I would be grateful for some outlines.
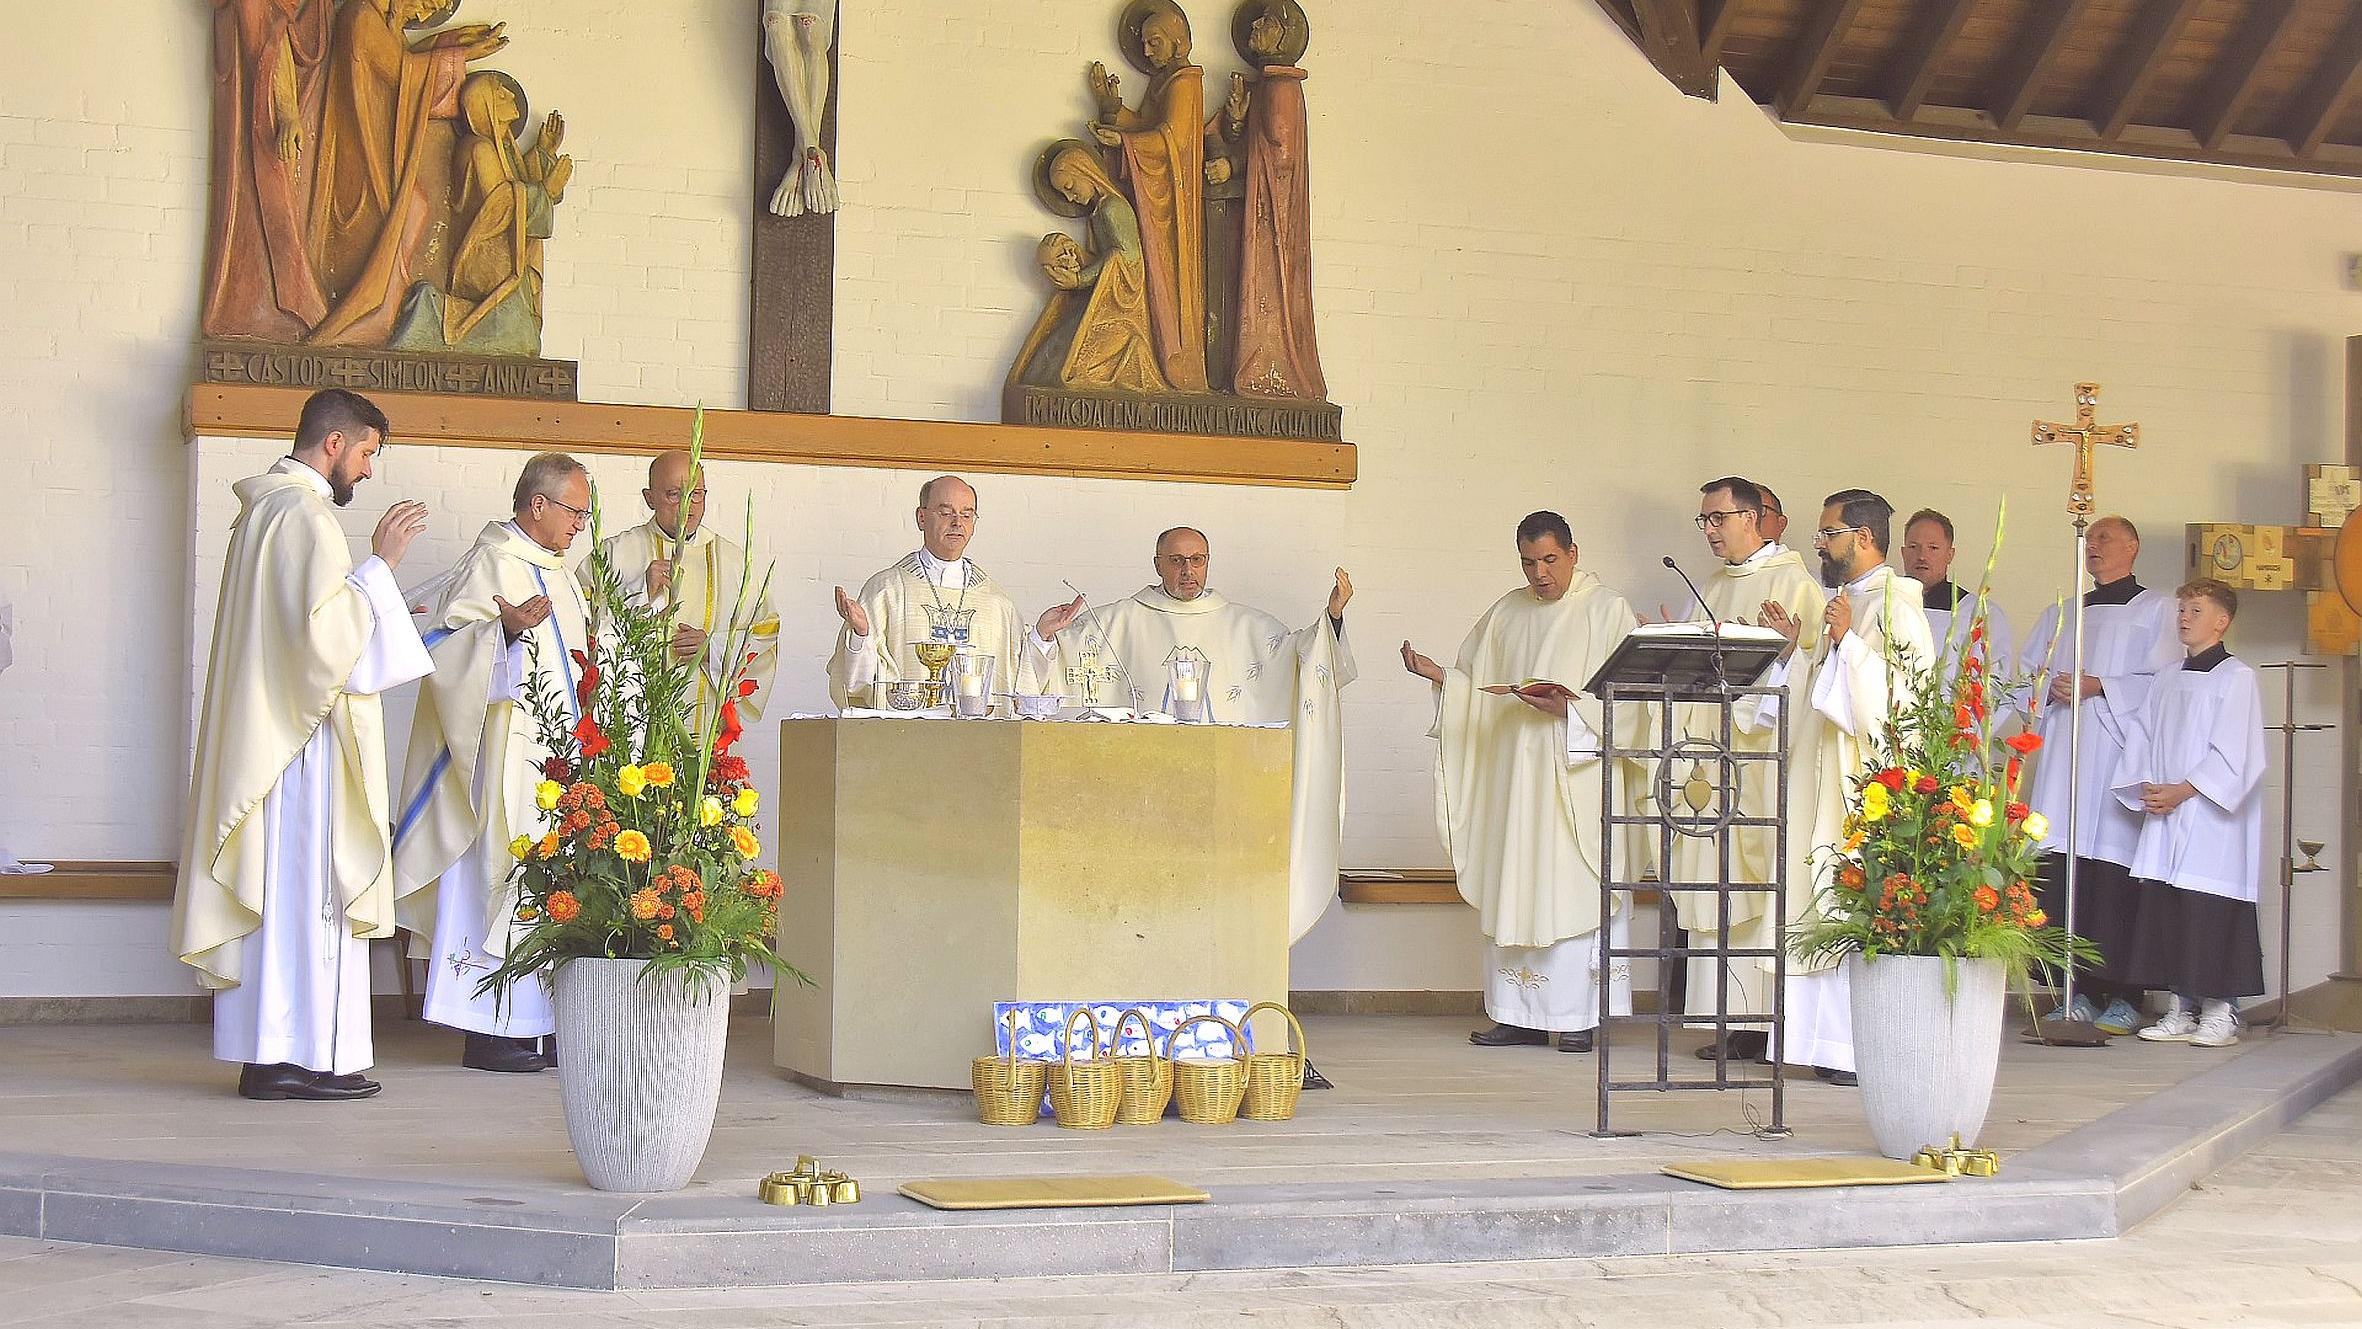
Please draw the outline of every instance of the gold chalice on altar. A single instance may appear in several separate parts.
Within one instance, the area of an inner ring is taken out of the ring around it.
[[[954,653],[953,644],[946,642],[928,641],[915,644],[913,650],[918,660],[928,671],[925,702],[928,707],[941,705],[944,699],[946,682],[946,669]]]

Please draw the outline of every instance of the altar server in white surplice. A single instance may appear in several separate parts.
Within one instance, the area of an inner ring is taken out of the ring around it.
[[[386,752],[379,694],[431,669],[392,574],[427,520],[422,503],[398,502],[375,527],[371,555],[356,565],[331,507],[349,505],[388,429],[385,415],[359,395],[335,388],[312,395],[300,416],[293,454],[233,487],[240,505],[226,557],[207,675],[172,923],[172,946],[214,996],[213,1055],[243,1065],[238,1092],[252,1099],[367,1098],[380,1086],[359,1074],[373,1063],[367,939],[391,935],[394,923]]]
[[[2075,790],[2076,932],[2099,947],[2098,966],[2079,966],[2075,1007],[2058,1013],[2113,1034],[2130,1034],[2139,1027],[2140,982],[2118,962],[2129,951],[2136,898],[2128,867],[2141,827],[2141,814],[2127,809],[2109,788],[2131,731],[2156,681],[2178,667],[2182,656],[2176,629],[2175,598],[2142,586],[2132,573],[2140,546],[2138,531],[2126,518],[2110,515],[2095,521],[2088,530],[2086,565],[2096,585],[2084,595],[2085,646],[2082,681],[2081,761],[2071,780]],[[2043,613],[2019,655],[2021,673],[2040,674],[2033,684],[2043,698],[2035,728],[2044,743],[2032,760],[2026,802],[2048,820],[2037,884],[2041,908],[2060,926],[2069,919],[2063,887],[2069,845],[2070,699],[2077,690],[2071,610],[2056,606]]]
[[[1981,605],[1977,593],[1954,582],[1949,574],[1956,555],[1954,525],[1948,516],[1931,508],[1916,511],[1906,524],[1900,558],[1905,574],[1919,583],[1935,655],[1935,664],[1948,685],[1954,678]],[[1986,626],[1983,657],[1989,667],[1999,665],[2004,673],[2014,664],[2014,635],[2008,615],[1987,594],[1981,602]],[[1994,719],[1997,725],[2001,714],[1997,708]],[[2009,699],[1999,698],[2005,710]]]
[[[1702,486],[1696,523],[1717,563],[1699,588],[1705,600],[1682,616],[1696,622],[1759,624],[1775,608],[1802,624],[1800,646],[1808,652],[1817,649],[1826,593],[1801,556],[1770,538],[1763,523],[1771,517],[1769,492],[1743,477],[1721,477]],[[1718,980],[1726,1014],[1769,1017],[1772,1011],[1770,961],[1742,956],[1720,965],[1714,957],[1692,957],[1685,970],[1686,1013],[1699,1016],[1715,1013]],[[1727,947],[1768,951],[1778,942],[1778,919],[1767,892],[1730,894]],[[1769,825],[1730,829],[1732,884],[1768,884],[1774,877],[1778,835]],[[1772,753],[1779,742],[1778,707],[1747,696],[1733,705],[1732,748],[1741,752]],[[1676,891],[1673,896],[1678,922],[1696,945],[1710,945],[1723,934],[1719,900],[1707,891]],[[1711,885],[1720,879],[1720,854],[1713,839],[1675,836],[1671,881]],[[1768,819],[1777,816],[1779,788],[1762,761],[1738,764],[1739,816]],[[1688,703],[1676,712],[1684,742],[1720,743],[1720,708]],[[1769,1045],[1764,1025],[1733,1029],[1723,1050],[1732,1059],[1761,1058]],[[1791,717],[1788,740],[1791,776],[1809,760]],[[1711,768],[1677,763],[1672,777],[1677,787],[1701,773],[1712,779]],[[1718,1048],[1711,1042],[1696,1055],[1712,1060]],[[1785,517],[1773,523],[1785,532]]]
[[[1824,607],[1820,646],[1812,654],[1795,647],[1774,672],[1811,701],[1793,720],[1797,751],[1810,756],[1791,770],[1788,912],[1791,934],[1822,920],[1821,893],[1830,888],[1835,869],[1824,848],[1841,842],[1853,781],[1877,763],[1875,744],[1898,704],[1905,704],[1931,665],[1932,642],[1917,583],[1886,565],[1893,509],[1881,496],[1851,488],[1826,499],[1814,537],[1823,581],[1838,588]],[[1791,955],[1788,960],[1783,1057],[1788,1064],[1813,1067],[1825,1080],[1854,1084],[1851,997],[1844,969],[1833,958]],[[1784,612],[1769,612],[1769,625],[1795,642],[1802,626]]]
[[[1171,660],[1195,661],[1210,723],[1291,725],[1293,733],[1293,796],[1291,830],[1290,942],[1304,935],[1336,897],[1341,818],[1342,770],[1341,691],[1358,673],[1342,621],[1353,588],[1343,569],[1338,569],[1323,617],[1308,627],[1293,630],[1273,615],[1231,602],[1208,585],[1211,548],[1203,533],[1184,527],[1165,531],[1157,540],[1153,561],[1159,582],[1120,602],[1090,609],[1055,636],[1056,664],[1043,661],[1048,690],[1061,691],[1071,704],[1125,705],[1171,714]]]
[[[1559,1051],[1590,1052],[1600,1018],[1599,965],[1610,965],[1610,1014],[1629,1013],[1628,961],[1603,959],[1600,910],[1601,708],[1598,699],[1577,693],[1635,624],[1629,603],[1577,566],[1578,551],[1564,518],[1546,510],[1526,516],[1517,529],[1517,547],[1527,585],[1499,599],[1476,624],[1449,670],[1403,643],[1405,668],[1437,685],[1437,816],[1463,898],[1479,910],[1479,928],[1489,939],[1484,1003],[1494,1026],[1469,1035],[1477,1046],[1547,1045],[1555,1034]],[[1626,946],[1627,912],[1619,909],[1603,929],[1609,947]]]
[[[511,839],[544,835],[550,815],[536,809],[532,792],[549,757],[525,701],[530,677],[574,715],[580,666],[571,653],[586,650],[587,605],[563,558],[590,516],[591,490],[582,463],[564,454],[544,453],[529,460],[513,492],[513,519],[489,524],[449,576],[429,612],[426,642],[437,663],[433,682],[420,690],[394,837],[401,923],[417,937],[431,937],[424,1018],[468,1034],[461,1064],[477,1070],[530,1073],[551,1065],[539,1041],[554,1031],[554,1012],[544,984],[520,981],[502,998],[477,986],[502,963],[516,927]]]
[[[2220,1048],[2238,1042],[2238,998],[2265,992],[2257,904],[2261,877],[2266,749],[2263,713],[2256,672],[2226,651],[2223,640],[2236,613],[2237,594],[2222,581],[2201,578],[2177,591],[2177,635],[2187,654],[2180,667],[2163,675],[2151,690],[2111,781],[2115,800],[2141,814],[2141,826],[2130,865],[2136,912],[2122,967],[2141,986],[2173,994],[2166,1016],[2138,1032],[2143,1040]]]
[[[672,644],[677,659],[702,659],[694,700],[693,728],[701,733],[717,697],[729,687],[737,663],[752,655],[744,676],[759,684],[755,694],[736,700],[740,722],[751,727],[768,699],[778,651],[779,618],[758,569],[752,585],[745,585],[749,565],[743,548],[705,525],[706,489],[702,467],[692,483],[689,453],[676,450],[660,454],[651,462],[648,485],[641,495],[653,514],[650,521],[608,538],[601,546],[627,598],[657,609],[678,605]],[[587,558],[575,569],[587,592],[592,563]],[[687,543],[676,541],[685,506]]]
[[[1046,641],[1081,612],[1081,596],[1044,614],[1034,630],[1033,650],[1026,649],[1027,630],[1012,600],[989,575],[964,555],[978,519],[978,496],[972,487],[956,476],[941,476],[922,484],[915,516],[922,547],[868,579],[857,598],[836,587],[835,605],[844,625],[829,666],[830,694],[839,707],[884,708],[890,684],[928,677],[913,648],[921,641],[992,656],[996,660],[994,688],[999,691],[1038,691],[1040,661],[1048,656]]]

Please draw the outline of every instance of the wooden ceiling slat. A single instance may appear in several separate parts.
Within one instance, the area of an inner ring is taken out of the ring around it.
[[[2349,6],[2345,23],[2334,43],[2326,51],[2294,100],[2283,135],[2298,158],[2312,158],[2329,138],[2330,132],[2362,86],[2362,1]]]
[[[1721,62],[1723,50],[1730,37],[1744,0],[1701,0],[1702,53],[1709,66],[1718,66]]]
[[[2132,122],[2145,93],[2152,87],[2163,67],[2167,53],[2175,46],[2199,6],[2199,0],[2155,0],[2115,58],[2115,73],[2095,104],[2094,128],[2103,140],[2116,140]]]
[[[1638,43],[1653,65],[1686,95],[1714,101],[1718,90],[1719,74],[1717,66],[1704,60],[1695,0],[1630,0],[1639,29]]]
[[[2297,0],[2259,0],[2222,54],[2213,77],[2192,110],[2189,126],[2202,147],[2210,151],[2220,147],[2260,86],[2262,73],[2277,47],[2292,28],[2300,12]]]
[[[2030,111],[2045,75],[2056,63],[2091,0],[2054,0],[2029,27],[1999,90],[2001,95],[1990,108],[1995,122],[2005,132],[2014,130]]]
[[[1931,9],[1922,29],[1908,46],[1905,58],[1899,62],[1886,99],[1898,119],[1909,121],[1925,103],[1940,61],[1951,43],[1957,36],[1980,0],[1940,0]]]
[[[1811,24],[1800,35],[1779,93],[1779,111],[1785,117],[1808,102],[1818,89],[1842,41],[1846,27],[1862,7],[1863,0],[1826,0],[1812,12]]]
[[[2113,144],[2101,139],[2089,122],[2079,117],[2028,116],[2014,133],[2003,134],[1983,111],[1931,104],[1914,123],[1897,125],[1882,100],[1822,94],[1790,121],[1794,123],[1920,137],[2223,164],[2274,170],[2304,169],[2312,173],[2362,178],[2362,147],[2333,142],[2324,144],[2314,159],[2300,164],[2282,139],[2234,134],[2215,150],[2204,149],[2188,131],[2136,124]]]

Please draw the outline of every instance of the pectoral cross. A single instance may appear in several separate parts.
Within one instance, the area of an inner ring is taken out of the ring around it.
[[[2094,513],[2094,447],[2101,445],[2137,448],[2139,439],[2138,423],[2103,425],[2096,420],[2099,384],[2086,382],[2075,385],[2076,417],[2073,425],[2037,420],[2032,425],[2032,442],[2037,445],[2071,443],[2077,451],[2068,507],[2069,514],[2081,525]]]

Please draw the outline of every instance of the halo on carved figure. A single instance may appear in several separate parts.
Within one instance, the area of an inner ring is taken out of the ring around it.
[[[1234,13],[1231,33],[1235,49],[1251,67],[1294,66],[1301,60],[1309,45],[1310,29],[1308,14],[1296,0],[1245,0]],[[1256,20],[1268,12],[1273,14],[1284,24],[1284,34],[1277,52],[1267,55],[1256,53],[1251,46],[1251,32]]]
[[[1143,48],[1142,29],[1150,16],[1160,13],[1168,13],[1180,19],[1186,28],[1187,17],[1175,0],[1131,0],[1120,13],[1118,24],[1118,44],[1126,62],[1141,73],[1153,75],[1159,72],[1146,58]]]
[[[1083,152],[1095,161],[1099,160],[1099,147],[1075,138],[1062,138],[1047,145],[1038,156],[1032,174],[1033,187],[1039,201],[1051,212],[1062,217],[1078,218],[1088,214],[1088,206],[1077,204],[1058,191],[1050,181],[1051,166],[1059,156],[1070,150]]]
[[[425,17],[405,23],[405,28],[413,31],[440,26],[452,18],[460,6],[463,0],[444,0],[436,10]]]
[[[526,139],[531,117],[529,100],[523,88],[513,76],[502,70],[489,69],[478,72],[491,76],[503,84],[514,100],[517,107],[517,118],[513,130],[514,136],[520,143]]]

